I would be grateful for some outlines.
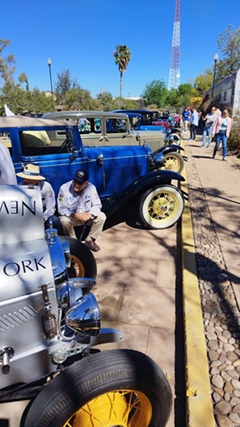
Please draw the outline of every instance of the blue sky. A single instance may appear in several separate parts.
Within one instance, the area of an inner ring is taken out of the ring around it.
[[[16,62],[15,82],[21,72],[26,72],[31,90],[35,87],[45,91],[50,90],[50,81],[47,60],[51,56],[52,64],[51,68],[53,84],[57,81],[57,75],[67,69],[71,70],[71,77],[77,80],[81,87],[90,91],[93,97],[102,90],[111,92],[113,96],[119,96],[119,74],[113,55],[116,45],[125,44],[131,49],[132,57],[127,69],[123,76],[123,97],[139,96],[144,90],[147,84],[154,80],[163,80],[168,85],[173,25],[175,8],[175,0],[156,0],[152,2],[145,0],[6,0],[1,3],[0,26],[0,38],[9,39],[11,43],[3,52],[3,56],[13,52]],[[213,66],[213,56],[217,52],[221,55],[216,42],[219,37],[231,23],[237,29],[240,24],[240,0],[228,0],[224,4],[217,0],[181,0],[181,61],[180,66],[181,74],[180,83],[192,82],[200,73]]]

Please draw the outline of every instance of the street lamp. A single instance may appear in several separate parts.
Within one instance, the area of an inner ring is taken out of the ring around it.
[[[213,78],[212,93],[212,100],[213,98],[214,92],[215,80],[216,70],[216,66],[218,59],[218,54],[217,52],[214,56],[214,71]]]
[[[52,81],[51,66],[52,62],[50,57],[49,56],[47,61],[49,68],[49,72],[50,82],[52,97],[53,95],[53,88]]]

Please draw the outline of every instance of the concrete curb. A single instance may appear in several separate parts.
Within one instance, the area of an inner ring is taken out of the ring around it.
[[[182,245],[182,273],[183,295],[183,311],[184,323],[185,345],[186,385],[186,411],[187,427],[203,427],[201,426],[215,427],[215,422],[213,412],[213,407],[211,397],[211,392],[207,354],[202,314],[201,302],[198,282],[192,224],[190,208],[189,204],[186,200],[184,210],[181,221]],[[186,172],[185,168],[182,174],[186,180],[181,187],[184,192],[188,193],[188,186]]]

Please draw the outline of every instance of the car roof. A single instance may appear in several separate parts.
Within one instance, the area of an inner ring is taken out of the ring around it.
[[[19,116],[17,115],[15,116],[0,116],[0,128],[4,128],[23,127],[50,127],[55,126],[56,128],[56,121],[54,120],[48,120],[40,118],[35,118],[23,116]],[[59,122],[58,122],[57,126],[65,126],[63,127],[69,126],[69,122],[61,120],[63,121]]]
[[[126,119],[127,118],[127,114],[123,112],[118,113],[114,112],[94,111],[63,111],[59,112],[53,112],[44,114],[43,117],[45,119],[62,119],[66,118],[73,119],[78,119],[87,117],[88,118],[93,118],[98,117],[96,118],[104,117],[119,118],[120,116]]]
[[[159,113],[159,111],[158,110],[154,110],[138,109],[134,109],[130,110],[124,109],[126,110],[114,110],[114,111],[119,113],[120,112],[125,113],[123,112],[130,113],[147,114]]]

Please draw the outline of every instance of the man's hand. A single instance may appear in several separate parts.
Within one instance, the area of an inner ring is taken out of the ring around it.
[[[79,212],[77,213],[76,213],[72,215],[74,219],[76,219],[80,221],[85,222],[89,220],[91,218],[92,214],[88,212]]]

